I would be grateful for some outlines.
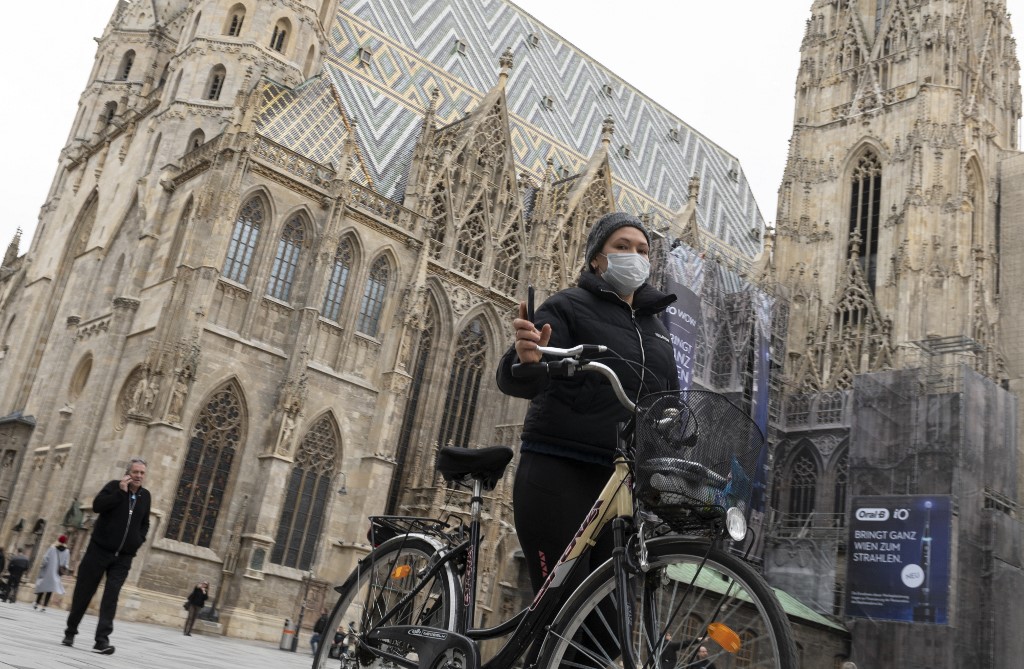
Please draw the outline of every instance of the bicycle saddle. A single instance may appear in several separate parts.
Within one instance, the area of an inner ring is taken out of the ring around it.
[[[512,448],[501,446],[473,449],[448,446],[440,449],[437,457],[436,468],[446,481],[457,482],[469,479],[480,479],[485,490],[493,490],[513,456]]]

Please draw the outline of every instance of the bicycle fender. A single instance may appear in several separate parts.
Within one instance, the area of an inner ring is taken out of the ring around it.
[[[433,669],[438,659],[442,659],[447,651],[454,650],[463,653],[465,669],[479,669],[480,665],[479,653],[476,644],[466,636],[445,629],[405,625],[407,626],[392,626],[374,629],[367,634],[368,638],[374,640],[392,641],[412,646],[416,650],[418,658],[418,669]]]

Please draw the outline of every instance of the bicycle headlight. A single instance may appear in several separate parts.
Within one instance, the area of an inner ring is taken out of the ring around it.
[[[728,533],[733,540],[739,542],[745,538],[747,531],[747,524],[743,513],[738,507],[731,507],[727,510],[726,517],[726,526]]]

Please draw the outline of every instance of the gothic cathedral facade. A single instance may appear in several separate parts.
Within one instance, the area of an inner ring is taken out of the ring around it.
[[[283,619],[305,615],[305,626],[368,548],[367,516],[384,512],[465,514],[469,500],[434,477],[436,445],[515,444],[525,405],[500,394],[490,379],[508,342],[510,318],[529,281],[542,297],[575,281],[590,221],[615,208],[638,212],[664,235],[682,213],[721,240],[722,252],[748,258],[760,251],[764,225],[738,161],[509,3],[429,2],[453,22],[426,30],[406,3],[357,0],[145,0],[115,4],[28,253],[19,257],[16,239],[5,258],[0,292],[3,342],[1,521],[4,544],[26,546],[33,557],[58,534],[69,533],[76,560],[89,536],[92,496],[135,455],[147,459],[154,502],[149,539],[122,594],[126,616],[176,624],[182,593],[199,577],[210,579],[219,630],[235,636],[277,639]],[[488,501],[499,530],[488,535],[482,558],[483,616],[504,615],[524,597],[510,507],[510,472]],[[562,72],[545,66],[557,58],[568,64]]]

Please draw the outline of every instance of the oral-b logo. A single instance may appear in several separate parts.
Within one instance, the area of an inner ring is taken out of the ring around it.
[[[856,511],[856,516],[857,520],[866,521],[885,521],[889,519],[890,515],[888,510],[884,508],[861,508]]]

